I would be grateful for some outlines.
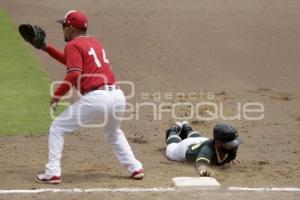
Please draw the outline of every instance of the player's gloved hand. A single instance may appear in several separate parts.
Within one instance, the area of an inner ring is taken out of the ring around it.
[[[44,49],[46,48],[45,37],[46,39],[46,34],[44,30],[41,27],[29,24],[22,24],[20,25],[19,26],[19,32],[23,39],[28,42],[36,48],[39,49]]]
[[[50,104],[50,108],[55,111],[56,111],[56,109],[58,105],[59,99],[53,98],[51,98]]]

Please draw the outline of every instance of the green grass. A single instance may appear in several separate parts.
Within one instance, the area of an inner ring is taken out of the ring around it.
[[[40,65],[34,57],[29,49],[19,34],[17,27],[3,10],[0,9],[0,25],[1,29],[0,34],[0,94],[0,135],[34,134],[47,133],[50,123],[49,104],[50,96],[49,91],[50,85],[50,81]]]

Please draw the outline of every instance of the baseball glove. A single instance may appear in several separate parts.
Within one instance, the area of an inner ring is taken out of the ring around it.
[[[38,49],[42,49],[46,47],[45,41],[46,35],[45,31],[40,27],[29,24],[22,24],[20,25],[19,26],[19,32],[25,41],[29,42],[31,44],[36,48]]]

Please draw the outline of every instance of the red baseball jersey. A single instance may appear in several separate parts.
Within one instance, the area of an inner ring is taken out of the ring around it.
[[[78,78],[80,79],[75,86],[78,89],[83,93],[97,88],[102,85],[106,84],[111,85],[116,82],[115,77],[112,71],[104,50],[100,42],[96,38],[89,36],[81,36],[74,39],[67,44],[64,51],[66,61],[67,69],[67,73],[76,70],[81,72],[81,77]]]
[[[46,51],[54,58],[67,66],[67,74],[65,78],[65,81],[69,82],[75,87],[83,94],[89,91],[99,88],[100,86],[108,84],[109,85],[115,84],[116,80],[104,50],[100,42],[96,38],[89,36],[81,36],[76,38],[71,41],[66,45],[63,53],[48,44]],[[69,91],[70,88],[68,84],[62,83],[56,90],[54,98],[58,99]],[[73,79],[76,75],[76,80]]]

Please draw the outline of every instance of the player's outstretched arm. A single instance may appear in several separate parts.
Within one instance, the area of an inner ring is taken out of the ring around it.
[[[64,52],[63,52],[59,50],[53,46],[48,44],[49,45],[45,45],[45,48],[42,49],[50,55],[50,56],[58,61],[63,64],[66,65],[66,62]]]
[[[196,168],[197,172],[199,175],[200,176],[211,176],[211,171],[209,165],[201,163],[196,163]]]
[[[196,160],[196,167],[197,173],[201,176],[211,176],[212,172],[211,174],[210,163],[210,159],[206,158],[208,157],[203,156],[203,154],[199,154],[198,158]]]

